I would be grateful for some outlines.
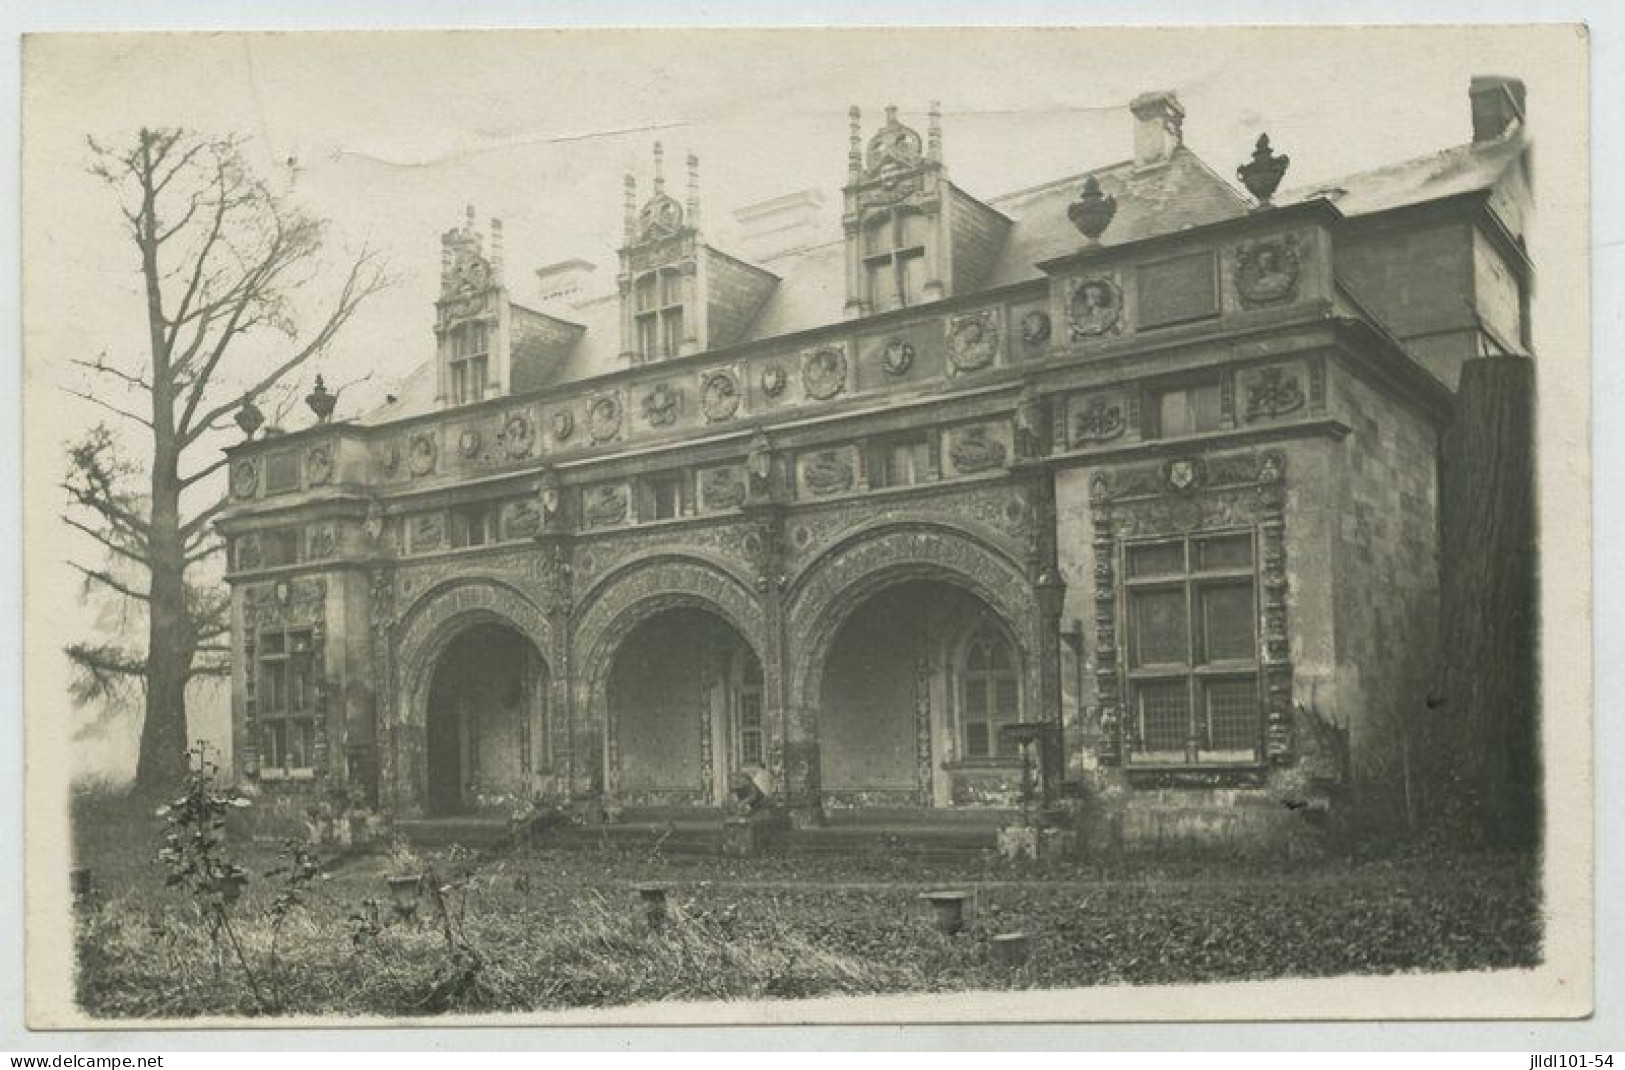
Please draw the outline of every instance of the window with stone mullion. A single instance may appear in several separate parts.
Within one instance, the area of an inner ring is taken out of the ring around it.
[[[1251,533],[1232,534],[1142,542],[1126,547],[1124,581],[1127,618],[1131,753],[1147,763],[1251,761],[1257,757],[1262,721],[1262,705],[1259,693],[1257,586]]]

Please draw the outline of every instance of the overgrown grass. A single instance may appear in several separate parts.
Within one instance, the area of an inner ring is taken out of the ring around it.
[[[664,859],[609,852],[534,851],[474,866],[467,882],[456,881],[461,862],[441,853],[420,860],[449,885],[445,920],[425,900],[415,921],[392,921],[384,878],[419,863],[410,856],[340,858],[283,927],[275,971],[269,971],[273,883],[256,879],[234,909],[246,956],[259,970],[274,1013],[396,1016],[560,1008],[670,999],[788,998],[829,994],[1227,980],[1417,970],[1465,970],[1529,966],[1539,961],[1540,927],[1536,866],[1522,856],[1484,855],[1257,866],[1169,861],[1105,861],[1020,870],[990,862],[922,863],[883,858]],[[119,807],[76,808],[76,852],[95,872],[104,897],[79,920],[79,996],[88,1013],[109,1017],[262,1014],[239,969],[214,960],[205,924],[151,863],[157,822]],[[979,911],[968,931],[952,938],[935,933],[917,907],[922,887],[975,887]],[[1032,963],[1014,972],[988,961],[987,937],[1016,929],[1032,934]],[[650,879],[671,885],[669,923],[650,932],[633,885]],[[270,848],[239,841],[232,848],[256,878],[276,864]],[[352,920],[369,898],[381,901],[379,930]]]

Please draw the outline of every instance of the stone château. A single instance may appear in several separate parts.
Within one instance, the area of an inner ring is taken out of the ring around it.
[[[691,156],[681,199],[667,190],[659,148],[647,196],[628,175],[618,273],[570,260],[528,276],[508,264],[497,220],[482,234],[474,217],[443,235],[434,355],[377,411],[339,421],[319,391],[312,426],[250,438],[230,448],[230,506],[218,522],[230,545],[236,774],[289,813],[336,796],[403,821],[508,814],[537,803],[607,823],[717,814],[753,784],[790,832],[879,814],[921,822],[997,819],[1030,802],[1100,846],[1275,841],[1346,783],[1382,784],[1398,763],[1396,726],[1418,713],[1438,639],[1439,444],[1463,362],[1487,351],[1528,356],[1531,270],[1523,239],[1530,198],[1522,84],[1488,76],[1471,83],[1471,142],[1314,189],[1277,194],[1287,162],[1262,138],[1232,184],[1182,144],[1185,113],[1172,92],[1134,99],[1132,159],[992,198],[953,183],[937,108],[910,122],[893,107],[869,131],[854,107],[839,231],[817,228],[818,191],[776,197],[739,213],[750,249],[710,245]]]

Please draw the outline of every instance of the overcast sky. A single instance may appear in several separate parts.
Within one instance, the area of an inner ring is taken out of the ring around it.
[[[1146,90],[1175,89],[1186,108],[1185,143],[1228,178],[1262,130],[1293,160],[1287,186],[1317,183],[1470,140],[1467,80],[1480,72],[1525,77],[1533,131],[1573,132],[1570,93],[1546,92],[1550,60],[1513,31],[1441,28],[1426,30],[1056,30],[646,31],[33,37],[25,49],[24,132],[25,388],[31,508],[56,509],[48,483],[61,475],[58,444],[99,415],[57,391],[68,358],[131,355],[144,330],[135,257],[103,188],[85,174],[87,133],[117,144],[144,123],[248,135],[257,165],[291,182],[294,196],[332,222],[336,244],[381,248],[401,283],[363,309],[319,367],[340,381],[372,368],[379,378],[346,398],[340,414],[380,394],[429,354],[441,231],[460,222],[465,203],[505,220],[509,284],[523,301],[535,266],[581,256],[612,276],[624,171],[636,171],[646,195],[651,141],[666,142],[669,179],[680,189],[683,156],[701,156],[703,212],[722,248],[733,208],[814,186],[834,205],[845,172],[847,107],[863,107],[866,135],[892,102],[921,130],[928,101],[941,100],[946,161],[955,183],[984,199],[1130,156],[1129,98]],[[72,575],[30,560],[29,597],[71,602]],[[28,633],[29,647],[58,645],[76,624],[65,617]]]

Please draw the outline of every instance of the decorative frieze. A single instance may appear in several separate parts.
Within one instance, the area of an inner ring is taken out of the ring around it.
[[[244,625],[249,628],[290,626],[314,624],[324,620],[327,583],[324,577],[298,577],[278,580],[273,583],[252,585],[244,588],[243,601]]]

